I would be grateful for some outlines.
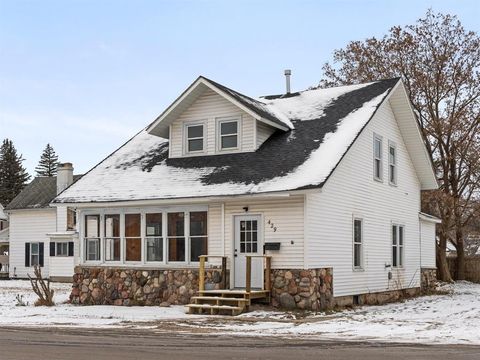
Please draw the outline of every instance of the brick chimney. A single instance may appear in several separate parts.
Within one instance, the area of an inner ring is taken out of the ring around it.
[[[72,163],[63,163],[58,165],[57,170],[57,195],[64,190],[70,185],[73,183],[73,167]]]

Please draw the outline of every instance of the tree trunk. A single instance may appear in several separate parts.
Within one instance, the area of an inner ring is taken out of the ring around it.
[[[465,257],[464,244],[463,233],[462,229],[457,229],[456,234],[456,243],[455,245],[457,254],[456,269],[456,280],[465,280]]]
[[[446,249],[447,239],[444,234],[439,234],[439,243],[436,248],[436,259],[438,275],[438,279],[447,282],[453,282],[452,278],[450,274],[446,257]]]

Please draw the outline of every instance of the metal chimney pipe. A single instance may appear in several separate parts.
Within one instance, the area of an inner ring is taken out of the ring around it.
[[[286,69],[284,72],[284,74],[286,78],[286,93],[289,94],[291,93],[290,81],[291,71],[290,69]]]

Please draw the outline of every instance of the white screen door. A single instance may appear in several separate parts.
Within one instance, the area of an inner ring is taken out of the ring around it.
[[[256,215],[254,216],[235,216],[234,266],[234,288],[245,288],[246,284],[246,255],[263,255],[263,244],[261,222],[261,216]],[[251,285],[252,289],[259,289],[263,288],[263,258],[252,258],[252,270]]]

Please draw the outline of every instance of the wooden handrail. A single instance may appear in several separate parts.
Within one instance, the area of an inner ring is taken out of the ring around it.
[[[210,258],[222,258],[221,277],[222,275],[221,284],[222,288],[225,289],[226,287],[226,283],[227,279],[226,278],[227,258],[226,256],[216,255],[203,255],[199,256],[200,261],[199,262],[199,291],[203,292],[204,290],[205,292],[205,264],[207,259]]]

